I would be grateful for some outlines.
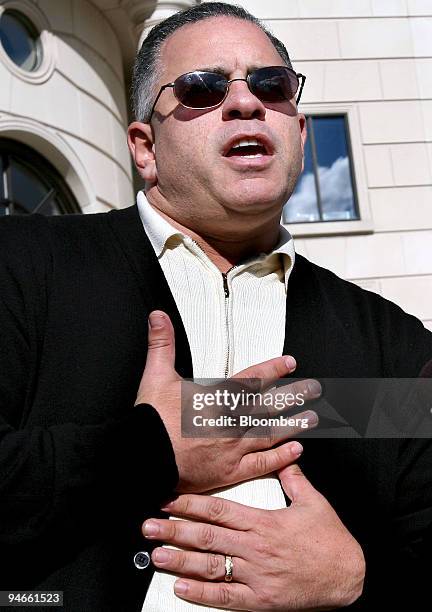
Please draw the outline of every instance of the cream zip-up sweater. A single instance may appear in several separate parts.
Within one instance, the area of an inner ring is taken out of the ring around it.
[[[282,354],[285,330],[286,296],[289,276],[293,268],[295,256],[293,240],[288,231],[281,226],[279,242],[272,252],[241,263],[223,275],[194,241],[169,224],[148,202],[143,192],[138,192],[137,203],[141,219],[168,283],[180,313],[190,345],[195,379],[228,377],[250,366]],[[279,481],[273,475],[230,487],[215,495],[254,507],[273,509],[284,507],[285,502]],[[173,587],[176,576],[156,570],[145,599],[142,612],[185,612],[215,610],[183,601],[174,594]]]

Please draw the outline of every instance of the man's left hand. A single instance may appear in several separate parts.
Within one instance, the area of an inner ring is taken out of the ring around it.
[[[361,547],[345,527],[330,504],[311,484],[302,473],[298,465],[291,465],[280,471],[279,476],[284,490],[292,502],[289,507],[278,510],[261,510],[216,497],[200,495],[183,495],[162,509],[173,515],[193,520],[182,521],[176,520],[150,519],[142,525],[145,537],[190,550],[174,550],[160,547],[153,550],[152,561],[159,568],[176,574],[181,577],[175,584],[175,592],[179,597],[199,604],[234,610],[265,611],[326,610],[346,606],[355,601],[362,592],[365,570],[365,563]],[[225,555],[231,556],[233,563],[232,582],[225,582]],[[148,529],[151,525],[158,527],[152,535]]]

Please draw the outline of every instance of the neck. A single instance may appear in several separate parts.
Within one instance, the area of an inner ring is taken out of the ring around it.
[[[222,273],[226,273],[231,268],[239,262],[258,254],[271,252],[279,240],[280,226],[278,218],[263,226],[256,227],[252,230],[242,230],[236,223],[236,231],[231,235],[220,237],[216,235],[210,235],[200,230],[190,228],[173,218],[153,204],[149,204],[174,227],[195,241]]]

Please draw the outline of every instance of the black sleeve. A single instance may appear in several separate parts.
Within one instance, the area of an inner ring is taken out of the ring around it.
[[[405,439],[384,439],[375,441],[386,455],[388,470],[381,485],[394,493],[387,523],[380,529],[370,524],[370,532],[374,534],[365,550],[366,566],[365,590],[362,596],[350,609],[362,611],[376,609],[422,611],[430,608],[430,592],[429,575],[432,564],[432,439],[409,438]],[[400,378],[432,377],[432,333],[426,329],[418,319],[405,313],[396,305],[387,302],[387,312],[380,322],[386,365],[386,376]]]
[[[31,410],[32,380],[37,376],[49,282],[49,254],[37,220],[9,219],[0,221],[0,548],[5,569],[1,581],[5,588],[11,588],[12,582],[4,582],[6,576],[15,576],[14,563],[22,569],[30,564],[37,574],[37,558],[49,558],[51,552],[60,549],[77,550],[83,542],[96,538],[107,524],[113,528],[122,517],[121,508],[136,509],[141,520],[171,494],[179,479],[173,451],[167,432],[157,412],[150,405],[124,406],[124,418],[86,426],[73,422],[47,427],[27,427],[24,416]],[[145,469],[146,463],[143,459],[143,447],[147,458],[151,458],[153,469]],[[57,554],[57,564],[61,563],[61,555]]]
[[[430,599],[430,590],[428,574],[432,565],[432,441],[429,437],[400,440],[396,459],[395,500],[392,529],[390,534],[389,553],[387,557],[390,561],[387,574],[387,583],[391,592],[394,607],[403,606],[407,609],[423,611],[425,603]],[[424,328],[421,322],[409,315],[405,315],[403,324],[393,324],[393,334],[394,376],[432,378],[432,333]],[[421,399],[420,410],[429,410],[432,405],[432,397],[428,398],[426,393]]]

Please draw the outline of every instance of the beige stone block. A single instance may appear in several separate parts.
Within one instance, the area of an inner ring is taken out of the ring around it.
[[[236,2],[247,9],[247,10],[260,19],[266,20],[271,19],[282,19],[295,18],[299,17],[299,4],[298,0],[271,0],[271,2],[264,2],[261,0],[245,0],[242,2]]]
[[[407,16],[407,9],[406,5],[405,0],[371,0],[372,15],[380,17],[385,16]]]
[[[346,252],[346,279],[364,279],[404,274],[405,272],[401,238],[398,234],[370,234],[372,235],[354,236],[347,239]]]
[[[427,141],[432,141],[432,100],[425,100],[421,102],[421,107],[424,121],[425,131],[425,137]]]
[[[368,186],[371,187],[381,187],[394,186],[393,169],[388,145],[377,145],[375,146],[367,146],[363,147],[364,153]]]
[[[95,62],[91,60],[87,57],[89,49],[83,45],[73,37],[62,35],[57,39],[58,55],[57,69],[78,87],[107,105],[110,105],[111,97],[110,92],[101,75],[98,71],[98,61],[103,62],[100,59]]]
[[[306,257],[309,257],[307,250],[307,239],[297,239],[296,237],[295,242],[295,249],[296,253],[298,253]]]
[[[368,4],[365,0],[315,0],[299,0],[299,13],[300,17],[313,18],[320,18],[355,17],[368,16],[370,13],[370,8]]]
[[[9,111],[10,109],[11,96],[12,78],[11,74],[4,64],[0,60],[0,81],[1,85],[0,90],[0,109],[4,111]]]
[[[132,165],[131,156],[127,144],[127,125],[122,125],[115,117],[110,117],[111,130],[112,146],[113,153],[116,160],[126,174],[131,175]]]
[[[421,57],[428,56],[432,56],[432,17],[414,17],[409,20],[412,33],[412,37],[414,50],[414,54]]]
[[[432,58],[417,58],[415,61],[415,67],[416,69],[418,86],[421,98],[432,98]]]
[[[106,57],[107,53],[107,42],[104,37],[105,31],[102,23],[105,18],[101,12],[97,9],[95,5],[86,0],[73,0],[74,30],[75,36],[97,51],[102,57]],[[107,59],[109,62],[109,53]]]
[[[100,200],[97,198],[95,202],[92,203],[87,206],[82,208],[83,213],[86,214],[95,214],[103,212],[109,212],[113,207]]]
[[[104,19],[101,24],[104,32],[104,39],[107,46],[108,54],[104,57],[108,58],[109,63],[112,68],[119,79],[124,83],[124,78],[123,59],[121,46],[112,26],[108,19]]]
[[[105,64],[105,67],[102,71],[104,84],[107,86],[110,96],[109,105],[115,116],[121,121],[125,123],[128,123],[128,118],[126,102],[126,98],[129,97],[129,93],[123,82],[121,82],[116,74]]]
[[[332,271],[339,276],[344,278],[346,274],[347,260],[346,246],[348,239],[343,236],[337,236],[333,237],[317,237],[304,239],[305,247],[305,256],[318,265]],[[298,241],[295,240],[296,250]]]
[[[315,60],[334,59],[340,57],[337,29],[337,25],[335,21],[320,20],[288,21],[276,21],[268,20],[268,23],[274,33],[286,46],[294,63],[301,60]]]
[[[428,153],[429,163],[429,165],[432,173],[432,143],[427,143],[426,145]]]
[[[383,296],[399,305],[404,311],[421,319],[425,319],[432,323],[432,276],[424,277],[401,277],[389,279],[385,279],[381,280]]]
[[[401,235],[406,272],[409,274],[432,274],[432,231],[427,231],[407,232]]]
[[[47,106],[47,111],[48,123],[53,126],[71,133],[78,133],[80,123],[79,116],[79,99],[77,89],[66,79],[60,73],[54,72],[50,80],[40,86],[42,91],[46,91],[44,95]]]
[[[135,195],[131,175],[130,173],[126,173],[122,168],[118,167],[116,169],[116,178],[118,193],[118,207],[123,208],[128,207],[134,204],[135,200]]]
[[[111,126],[111,112],[94,99],[82,92],[79,92],[80,124],[80,135],[82,139],[100,148],[109,155],[114,157],[114,151]]]
[[[355,280],[351,282],[353,282],[360,287],[365,290],[375,293],[379,295],[382,295],[381,281],[378,279],[373,279],[371,280]]]
[[[125,100],[126,92],[124,85],[119,78],[104,60],[88,46],[82,43],[75,38],[67,35],[62,35],[58,39],[58,70],[80,88],[108,106],[119,119],[123,120],[126,116],[126,104]]]
[[[78,132],[79,128],[78,95],[77,89],[59,73],[54,72],[49,80],[40,84],[28,83],[18,78],[12,78],[11,97],[11,107],[15,114],[33,119],[73,134]]]
[[[427,185],[419,187],[393,188],[376,189],[370,190],[370,198],[373,221],[375,231],[384,231],[428,229],[432,229],[432,186]]]
[[[73,33],[73,23],[72,0],[38,0],[38,4],[41,11],[45,16],[51,27],[54,32],[60,32]]]
[[[103,153],[84,141],[65,134],[64,139],[69,143],[80,159],[87,172],[96,196],[101,200],[111,206],[116,208],[119,207],[117,173],[117,164]]]
[[[379,65],[383,94],[384,99],[391,100],[417,99],[419,96],[419,86],[416,65],[416,61],[412,59],[391,59],[379,61]]]
[[[430,169],[427,148],[425,143],[409,143],[407,144],[390,145],[390,152],[393,168],[393,173],[395,185],[431,185],[432,177]]]
[[[406,0],[409,15],[432,15],[432,8],[430,0]]]
[[[406,0],[407,4],[408,12],[409,15],[432,15],[432,6],[430,0]]]
[[[359,104],[360,118],[362,135],[364,144],[371,143],[391,143],[421,141],[425,139],[425,135],[422,111],[420,102],[416,101],[385,101],[381,102],[364,102]]]
[[[408,57],[413,55],[413,49],[411,37],[411,31],[408,20],[390,18],[386,19],[358,19],[339,21],[338,25],[342,58],[363,58]]]
[[[48,110],[47,106],[49,102],[48,88],[46,87],[46,83],[40,84],[35,84],[29,83],[17,77],[13,76],[10,81],[10,107],[16,115],[23,117],[27,117],[41,122],[48,123]],[[31,104],[28,103],[31,99]]]
[[[325,64],[324,83],[324,101],[349,101],[372,100],[380,100],[382,97],[380,79],[378,64],[376,61],[353,61],[347,60],[343,61],[328,62]]]
[[[94,5],[87,0],[73,0],[74,18],[74,32],[76,37],[95,50],[111,67],[122,81],[123,79],[123,72],[121,62],[121,54],[118,42],[114,33],[102,12],[97,9]]]
[[[425,328],[432,332],[432,319],[428,320],[422,320],[423,324]]]
[[[294,68],[296,71],[306,75],[306,83],[302,93],[301,104],[303,103],[322,102],[324,98],[324,80],[325,62],[296,62]]]

